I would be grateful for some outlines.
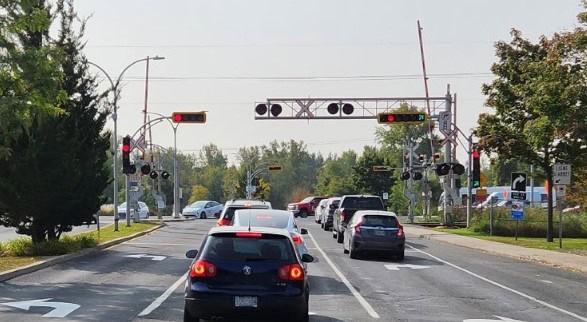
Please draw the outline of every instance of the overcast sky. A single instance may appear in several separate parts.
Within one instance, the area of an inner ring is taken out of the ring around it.
[[[219,146],[232,162],[239,147],[267,144],[271,141],[303,140],[309,151],[326,155],[352,149],[360,153],[365,145],[375,145],[376,120],[278,120],[264,121],[254,120],[254,103],[273,97],[408,97],[425,96],[416,21],[422,24],[430,96],[443,96],[449,83],[452,92],[458,94],[458,125],[466,134],[475,126],[480,113],[488,111],[480,90],[482,83],[491,81],[490,66],[495,60],[493,43],[500,40],[509,41],[511,28],[520,29],[526,37],[534,41],[541,35],[574,28],[581,8],[579,0],[411,0],[407,1],[387,0],[234,0],[184,1],[126,0],[76,0],[75,5],[81,16],[90,16],[86,33],[88,59],[104,68],[114,80],[131,61],[149,56],[164,56],[166,60],[150,62],[148,110],[170,116],[173,111],[209,111],[207,124],[182,124],[178,130],[178,149],[186,153],[197,152],[205,145],[213,143]],[[133,134],[143,121],[145,63],[139,63],[126,71],[119,109],[118,135]],[[153,143],[173,147],[173,131],[167,123],[153,127]],[[359,76],[387,76],[377,80],[363,79]],[[463,159],[464,152],[460,149],[459,158]]]

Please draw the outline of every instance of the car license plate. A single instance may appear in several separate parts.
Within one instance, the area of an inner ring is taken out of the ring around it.
[[[257,307],[257,297],[249,296],[236,296],[235,299],[235,307]]]
[[[374,233],[375,236],[385,236],[385,231],[381,230],[375,230]]]

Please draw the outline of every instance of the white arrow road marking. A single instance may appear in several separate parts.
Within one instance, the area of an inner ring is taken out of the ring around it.
[[[0,304],[13,307],[22,309],[28,311],[32,307],[52,307],[55,309],[42,316],[45,317],[65,317],[72,312],[81,306],[76,304],[71,303],[59,302],[47,302],[53,298],[44,299],[25,301],[4,303],[0,303]]]
[[[519,175],[513,182],[512,186],[513,188],[517,187],[517,184],[525,181],[525,178],[521,175]]]
[[[512,319],[494,315],[494,316],[498,318],[499,319],[468,319],[462,321],[464,322],[487,322],[500,321],[519,322],[524,322],[524,321]]]
[[[416,270],[430,268],[430,266],[419,265],[405,264],[385,264],[384,267],[389,270],[395,271],[399,271],[401,267],[402,268],[408,268]]]
[[[161,261],[165,259],[167,257],[165,256],[161,256],[142,254],[135,254],[131,255],[125,255],[124,257],[132,258],[136,258],[151,257],[151,260],[156,261]]]

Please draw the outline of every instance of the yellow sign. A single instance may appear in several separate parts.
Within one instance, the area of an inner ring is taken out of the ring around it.
[[[486,187],[487,185],[488,178],[487,177],[484,173],[480,173],[480,186],[482,187]]]
[[[478,196],[483,195],[487,195],[487,190],[485,189],[477,189],[476,191],[476,195]]]

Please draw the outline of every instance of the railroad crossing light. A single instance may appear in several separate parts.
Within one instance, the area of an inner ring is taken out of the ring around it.
[[[170,174],[166,171],[162,171],[161,176],[162,179],[167,180],[169,178]]]
[[[473,188],[478,188],[481,186],[480,179],[480,154],[478,151],[474,150],[472,153],[473,163],[472,161],[473,166],[472,173],[472,178],[473,182],[472,184]]]
[[[348,103],[344,103],[342,107],[342,110],[344,114],[349,115],[353,113],[354,109],[353,105]]]
[[[417,172],[413,173],[413,179],[416,180],[420,180],[424,177],[423,176],[421,172]]]
[[[418,160],[420,163],[424,163],[426,159],[426,155],[419,155]]]
[[[465,167],[463,165],[458,163],[454,163],[451,168],[452,168],[454,174],[459,175],[461,175],[465,173]]]
[[[151,168],[149,164],[145,164],[141,166],[141,173],[144,175],[149,175],[151,172]]]
[[[271,171],[278,171],[282,170],[282,167],[280,166],[275,165],[277,166],[268,166],[268,170]]]
[[[440,159],[440,153],[434,153],[434,159],[435,161]]]
[[[255,111],[258,115],[263,116],[265,116],[268,112],[269,111],[273,117],[277,117],[278,116],[282,113],[283,109],[281,105],[279,104],[272,104],[269,109],[268,104],[259,104],[255,107]]]
[[[327,108],[328,113],[332,115],[337,114],[338,114],[339,110],[339,105],[336,103],[332,103],[328,105]]]
[[[437,165],[436,170],[437,175],[440,176],[448,175],[450,171],[451,167],[451,165],[446,163],[442,163]]]
[[[383,124],[419,124],[423,123],[427,121],[427,114],[422,112],[393,112],[389,113],[385,112],[387,113],[382,113],[378,114],[378,123]]]
[[[128,168],[128,170],[127,174],[135,174],[137,170],[136,167],[136,165],[135,164],[131,164]]]
[[[129,174],[130,160],[131,144],[131,140],[130,136],[126,135],[128,136],[123,137],[122,152],[123,173],[125,174]]]
[[[155,179],[158,177],[158,173],[157,172],[153,170],[149,175],[150,178],[154,180]]]
[[[173,112],[172,115],[172,121],[175,123],[206,123],[206,112]]]
[[[410,179],[410,172],[405,171],[405,172],[402,173],[400,177],[402,181],[403,180],[405,181]]]

